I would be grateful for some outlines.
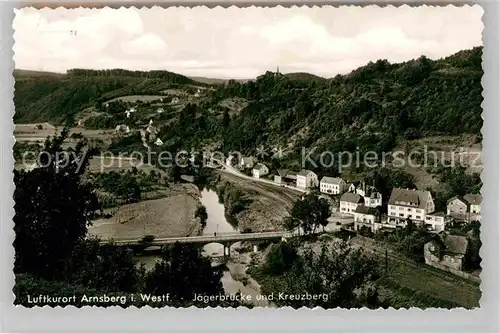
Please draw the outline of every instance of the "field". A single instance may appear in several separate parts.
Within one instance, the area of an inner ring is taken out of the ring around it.
[[[111,238],[140,238],[146,235],[153,235],[156,237],[171,237],[197,235],[201,227],[198,218],[195,218],[195,212],[199,202],[199,191],[195,186],[188,184],[174,186],[170,191],[168,197],[159,199],[144,201],[138,203],[128,204],[107,211],[113,212],[113,217],[105,219],[98,219],[92,222],[93,226],[89,227],[89,234],[98,236],[104,239]]]
[[[387,301],[392,307],[397,308],[420,307],[418,308],[435,307],[447,308],[456,307],[473,308],[478,307],[481,294],[478,284],[466,280],[451,274],[411,260],[399,254],[388,251],[388,260],[387,273],[377,283],[379,287],[380,296]],[[385,269],[385,247],[371,239],[357,237],[351,240],[352,244],[362,247],[368,254],[374,254],[380,261],[383,273]]]

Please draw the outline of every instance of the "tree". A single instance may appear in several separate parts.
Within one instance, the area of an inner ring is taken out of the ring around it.
[[[140,291],[143,282],[144,268],[137,268],[137,260],[134,259],[132,251],[111,244],[99,245],[100,240],[96,238],[91,238],[80,243],[76,246],[67,262],[64,272],[64,279],[75,284],[106,292],[131,292]]]
[[[222,122],[222,125],[224,129],[227,128],[230,122],[230,116],[228,112],[228,110],[224,110]]]
[[[280,275],[290,269],[295,261],[298,257],[297,250],[285,242],[281,242],[281,243],[273,245],[270,250],[266,257],[266,261],[264,269],[268,274],[273,275]]]
[[[337,241],[332,243],[322,243],[319,248],[307,247],[293,262],[290,268],[276,279],[272,279],[262,282],[262,291],[266,294],[281,292],[288,296],[293,295],[301,296],[305,294],[324,296],[318,300],[309,299],[303,300],[299,298],[283,300],[276,300],[277,306],[290,306],[294,308],[307,307],[313,307],[334,308],[338,307],[347,308],[363,306],[362,299],[357,295],[358,290],[362,289],[369,283],[373,282],[378,278],[377,263],[373,259],[366,257],[360,249],[353,249],[346,242]],[[373,303],[373,297],[369,301]]]
[[[168,305],[183,306],[188,306],[193,304],[193,299],[195,294],[202,295],[216,295],[224,293],[221,281],[222,271],[211,266],[210,259],[202,256],[197,246],[176,243],[164,252],[161,261],[156,263],[154,269],[146,274],[145,285],[145,292],[157,295],[169,294],[171,301]],[[204,308],[208,304],[203,304]]]
[[[99,208],[96,195],[88,184],[83,182],[82,176],[94,151],[83,151],[83,142],[79,143],[75,150],[63,151],[61,145],[68,135],[68,130],[64,129],[60,135],[51,140],[46,141],[44,149],[45,154],[40,157],[41,166],[30,171],[14,171],[14,177],[15,189],[14,193],[15,209],[14,221],[15,241],[14,239],[15,257],[14,269],[16,273],[27,272],[46,278],[52,278],[57,276],[78,243],[82,242],[87,232],[88,221],[95,210]]]
[[[205,227],[208,218],[208,214],[205,206],[202,205],[198,207],[195,213],[195,217],[198,218],[200,218],[200,222],[203,227]]]
[[[314,233],[319,225],[325,227],[328,223],[328,219],[331,214],[328,202],[324,199],[313,193],[309,193],[302,199],[297,200],[294,204],[291,211],[291,218],[297,220],[305,233]],[[293,224],[290,220],[288,223]],[[291,228],[294,225],[290,225]]]

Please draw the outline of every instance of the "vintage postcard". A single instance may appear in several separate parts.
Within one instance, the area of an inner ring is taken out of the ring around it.
[[[481,6],[439,7],[326,6],[282,8],[209,8],[205,7],[66,9],[16,9],[14,26],[15,95],[14,196],[15,304],[27,307],[54,306],[250,307],[337,308],[478,308],[481,295],[481,173],[483,169],[482,142],[482,10]]]

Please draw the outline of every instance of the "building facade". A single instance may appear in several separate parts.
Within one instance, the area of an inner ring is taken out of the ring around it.
[[[259,178],[268,174],[269,174],[269,170],[267,166],[261,163],[258,163],[253,167],[252,172],[252,176],[256,178]]]
[[[340,212],[345,214],[349,214],[353,215],[358,206],[364,204],[364,201],[362,197],[358,194],[347,192],[341,196],[340,201]]]
[[[409,189],[393,188],[388,204],[388,208],[387,212],[388,218],[387,223],[399,226],[406,226],[406,220],[410,219],[418,224],[419,223],[423,224],[425,220],[426,215],[434,212],[435,208],[431,193],[428,191],[424,191]]]
[[[379,221],[379,215],[377,209],[368,207],[362,204],[358,205],[353,213],[354,219],[354,227],[357,232],[362,226],[369,228],[373,232],[380,226]]]
[[[320,183],[320,192],[327,194],[331,194],[336,195],[340,194],[344,192],[347,186],[345,181],[343,179],[324,176],[321,180]]]
[[[301,170],[297,175],[296,183],[296,187],[302,189],[307,189],[318,186],[318,179],[317,175],[313,172],[309,170]]]
[[[424,254],[425,264],[436,267],[446,267],[462,271],[464,268],[469,247],[468,238],[461,236],[453,235],[443,232],[441,232],[430,241],[424,245]]]

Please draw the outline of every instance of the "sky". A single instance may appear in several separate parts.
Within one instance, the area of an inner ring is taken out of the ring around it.
[[[442,58],[461,50],[482,45],[482,9],[479,5],[456,7],[450,5],[446,7],[413,7],[345,6],[337,8],[329,6],[321,7],[263,8],[253,7],[241,8],[171,7],[166,9],[158,7],[139,9],[134,8],[68,9],[59,6],[56,10],[27,8],[17,10],[14,22],[14,61],[18,69],[60,72],[73,68],[149,70],[166,70],[186,75],[216,78],[253,78],[278,66],[282,73],[307,72],[328,78],[349,72],[371,61],[386,59],[392,62],[401,62],[425,55],[432,59]]]

